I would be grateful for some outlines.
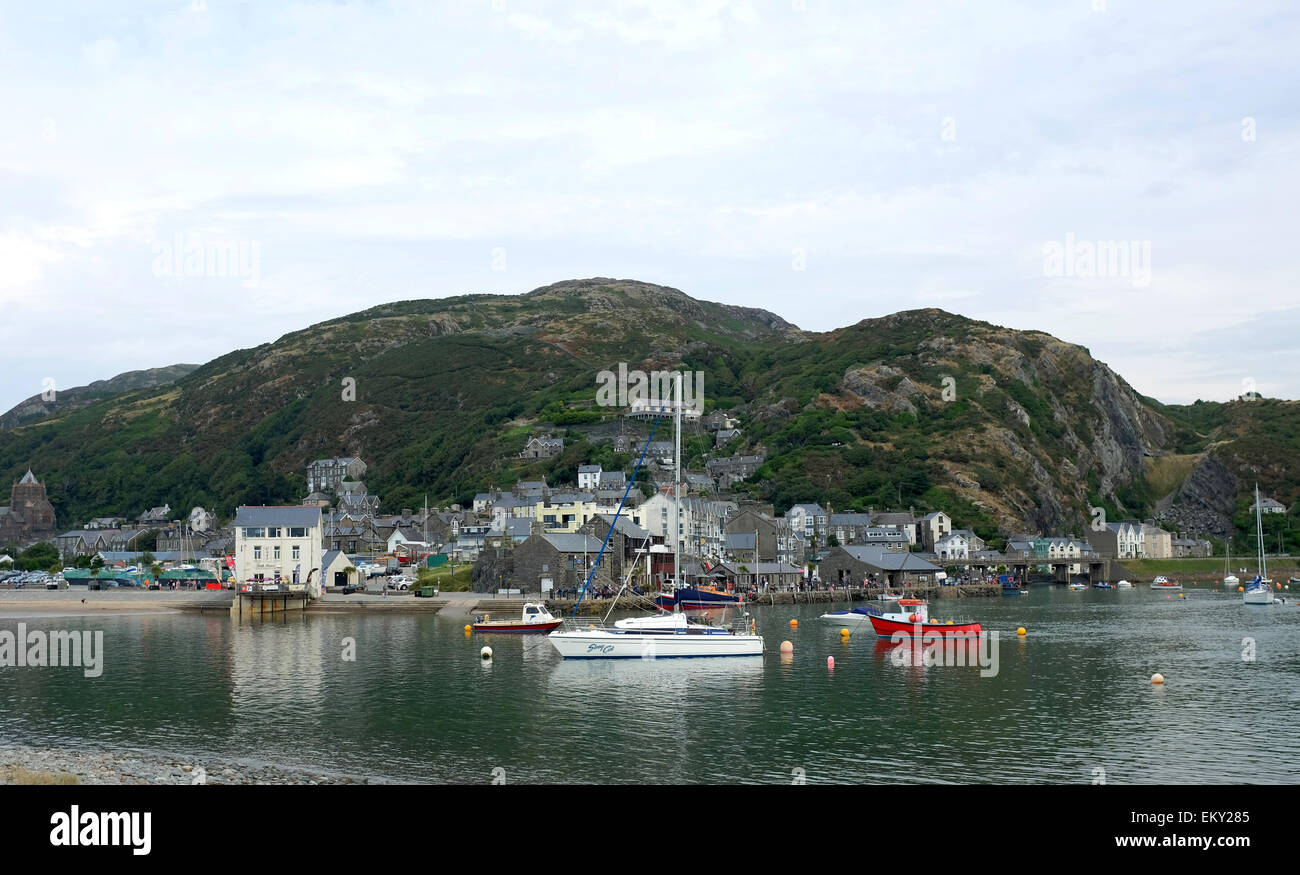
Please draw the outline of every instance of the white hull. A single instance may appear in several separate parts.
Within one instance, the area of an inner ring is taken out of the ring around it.
[[[845,628],[855,628],[869,623],[868,614],[852,613],[838,614],[828,613],[820,616],[819,619],[836,623]]]
[[[1274,596],[1272,590],[1265,588],[1258,588],[1256,589],[1247,589],[1243,594],[1243,600],[1244,604],[1255,605],[1271,605],[1274,601]]]
[[[559,631],[549,634],[548,639],[564,658],[577,659],[652,659],[690,657],[758,656],[763,654],[763,637],[756,635],[735,635],[723,633],[699,634],[644,634],[595,630],[585,631]]]

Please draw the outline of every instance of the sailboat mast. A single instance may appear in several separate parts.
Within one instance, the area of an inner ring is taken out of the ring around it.
[[[1264,555],[1264,551],[1262,531],[1262,519],[1258,484],[1256,484],[1256,506],[1257,528],[1257,538],[1259,549],[1259,565],[1261,582],[1267,578]]]
[[[680,519],[682,483],[681,466],[681,448],[680,444],[682,389],[681,383],[682,375],[678,372],[674,387],[674,423],[675,427],[674,450],[674,474],[675,478],[674,493],[674,587],[679,590],[682,586],[681,573],[681,526]]]

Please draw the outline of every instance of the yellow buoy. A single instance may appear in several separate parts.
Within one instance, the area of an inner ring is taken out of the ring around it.
[[[841,628],[840,633],[841,637],[847,637],[851,634],[849,629],[845,628]]]
[[[798,619],[791,619],[789,622],[789,626],[792,628],[797,628],[798,624]]]
[[[1162,674],[1158,673],[1154,673],[1151,679],[1151,683],[1156,685],[1163,684],[1165,680]]]
[[[787,640],[781,643],[780,648],[780,653],[793,653],[793,643]]]
[[[1027,634],[1027,630],[1023,627],[1019,627],[1016,634],[1019,636],[1024,636]]]
[[[954,624],[952,620],[948,620],[946,623],[946,625],[952,625]]]
[[[472,631],[472,627],[469,623],[464,626],[464,630],[467,634],[468,633]]]

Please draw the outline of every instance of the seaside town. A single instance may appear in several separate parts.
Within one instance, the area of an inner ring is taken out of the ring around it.
[[[1150,520],[1112,521],[1077,533],[1013,532],[986,539],[955,525],[945,512],[916,507],[840,512],[811,499],[775,513],[772,504],[752,501],[730,491],[763,464],[763,454],[709,457],[702,471],[684,470],[678,532],[674,532],[673,441],[651,441],[644,447],[648,476],[629,487],[629,470],[604,470],[600,464],[578,465],[576,482],[517,481],[511,489],[477,493],[471,505],[381,510],[381,497],[367,491],[365,460],[348,456],[312,460],[304,469],[307,492],[299,506],[241,506],[224,519],[202,506],[181,514],[166,504],[128,516],[95,517],[70,530],[58,528],[43,485],[31,470],[12,484],[9,507],[0,508],[0,542],[16,554],[0,556],[10,584],[211,588],[270,587],[321,593],[418,589],[418,570],[470,567],[465,589],[573,599],[585,584],[591,596],[610,596],[625,578],[634,592],[673,590],[674,552],[680,548],[681,587],[703,585],[738,596],[859,586],[908,586],[1007,581],[1022,585],[1031,574],[1065,583],[1101,569],[1103,560],[1210,557],[1211,541],[1165,530]],[[546,434],[529,438],[517,458],[524,461],[554,458],[564,449],[564,438]],[[741,435],[734,418],[713,412],[700,425],[720,449]],[[627,432],[610,438],[618,454],[641,449]],[[1285,513],[1282,504],[1264,497],[1262,513]],[[12,570],[16,557],[35,557],[19,570]],[[596,563],[609,534],[605,561]]]

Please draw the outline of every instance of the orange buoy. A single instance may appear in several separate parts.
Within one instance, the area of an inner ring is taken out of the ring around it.
[[[793,643],[787,640],[781,643],[780,648],[780,653],[785,654],[793,653]]]
[[[792,618],[789,622],[789,626],[792,628],[798,628],[798,620]]]

